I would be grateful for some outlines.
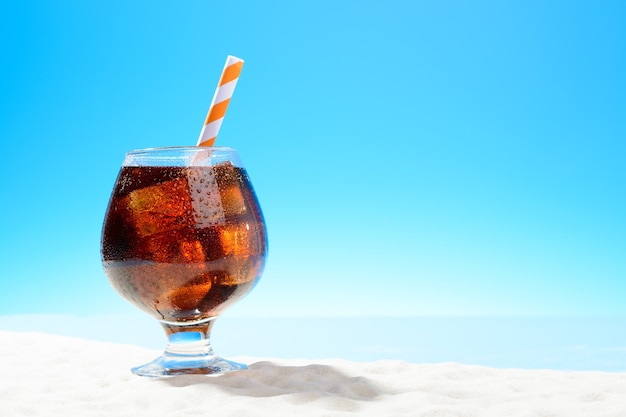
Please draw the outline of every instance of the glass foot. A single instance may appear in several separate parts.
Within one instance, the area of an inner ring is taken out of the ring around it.
[[[209,321],[187,326],[174,325],[162,322],[163,326],[168,334],[168,344],[163,354],[151,362],[131,369],[134,374],[141,376],[157,378],[184,375],[219,375],[234,371],[246,369],[247,365],[226,360],[216,355],[210,345],[209,336],[213,321]]]
[[[133,373],[140,376],[158,378],[185,375],[201,375],[214,376],[223,374],[234,371],[246,369],[247,365],[235,362],[229,361],[215,355],[209,356],[186,356],[172,355],[166,352],[163,355],[144,365],[130,369]]]

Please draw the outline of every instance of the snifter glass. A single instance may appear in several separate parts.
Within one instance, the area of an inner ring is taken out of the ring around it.
[[[105,272],[112,286],[122,297],[160,322],[169,340],[163,354],[150,363],[132,369],[133,373],[144,376],[157,377],[187,374],[215,375],[245,368],[245,365],[223,359],[214,353],[210,344],[210,332],[216,319],[222,311],[240,299],[254,287],[263,270],[267,247],[266,228],[259,204],[247,174],[234,149],[223,147],[174,147],[128,151],[116,181],[105,217],[102,234],[102,259]]]

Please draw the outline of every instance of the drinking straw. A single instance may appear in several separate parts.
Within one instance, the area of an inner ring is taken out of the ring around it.
[[[213,146],[215,140],[220,128],[225,114],[237,82],[244,63],[242,59],[229,55],[227,59],[216,90],[213,97],[209,110],[198,140],[197,146]]]

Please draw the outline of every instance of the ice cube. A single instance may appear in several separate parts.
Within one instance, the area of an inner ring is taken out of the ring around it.
[[[225,216],[235,216],[243,214],[247,211],[246,203],[241,190],[243,184],[242,177],[242,170],[229,163],[219,165],[215,166],[216,176],[220,191],[220,195]]]
[[[192,227],[186,227],[176,230],[172,230],[162,233],[152,235],[143,238],[140,247],[142,251],[141,258],[148,259],[158,262],[179,263],[205,262],[205,253],[202,245],[196,234],[196,229]]]
[[[254,280],[259,277],[262,271],[263,263],[263,256],[242,256],[226,258],[223,263],[225,271],[224,275],[217,276],[214,284],[222,286],[234,286],[243,284]]]
[[[139,189],[127,194],[128,204],[133,224],[139,235],[143,237],[172,230],[175,230],[193,225],[191,215],[192,205],[186,178],[180,178],[160,184]]]
[[[251,224],[247,223],[238,223],[236,224],[230,224],[219,229],[219,236],[224,255],[245,255],[256,254],[253,247],[256,236],[251,231]]]
[[[192,312],[198,309],[200,305],[211,289],[214,279],[210,273],[203,273],[188,281],[183,284],[172,289],[167,289],[159,296],[160,304],[160,308],[171,310],[184,311]]]
[[[240,187],[236,184],[220,190],[220,194],[222,199],[222,203],[224,210],[224,214],[227,216],[234,216],[246,213],[246,207],[245,203]]]
[[[202,245],[205,256],[206,261],[213,261],[224,257],[224,253],[222,249],[219,232],[219,227],[207,227],[200,229],[196,229],[196,234]]]

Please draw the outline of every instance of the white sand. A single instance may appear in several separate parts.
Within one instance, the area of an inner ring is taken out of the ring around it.
[[[158,352],[144,348],[36,333],[0,332],[0,356],[3,362],[0,379],[0,416],[201,416],[345,416],[502,417],[506,416],[567,417],[626,417],[626,373],[590,372],[573,372],[546,370],[500,369],[451,363],[431,364],[412,364],[399,361],[385,361],[362,363],[339,360],[264,360],[249,358],[231,358],[250,364],[248,370],[217,377],[188,376],[159,380],[148,379],[131,375],[129,368],[152,359]]]

